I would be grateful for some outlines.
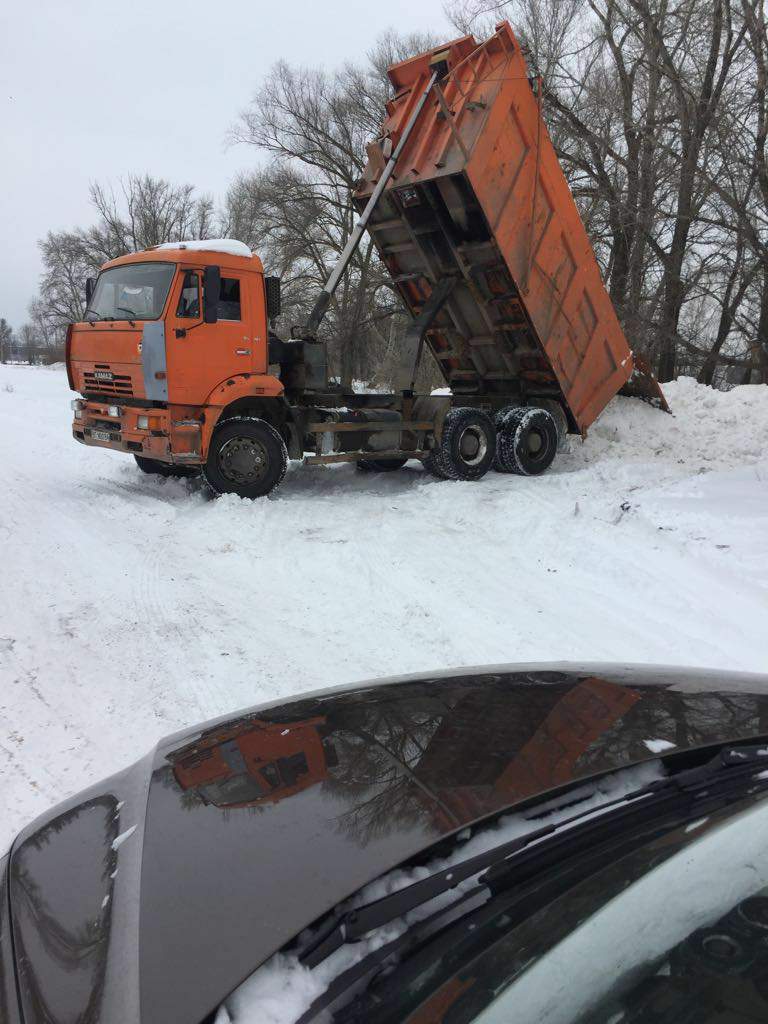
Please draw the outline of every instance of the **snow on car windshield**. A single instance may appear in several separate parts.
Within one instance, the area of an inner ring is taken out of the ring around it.
[[[476,876],[471,876],[455,887],[411,911],[404,917],[370,933],[362,940],[342,947],[311,970],[305,967],[294,953],[279,953],[269,959],[228,998],[219,1010],[214,1024],[294,1024],[336,977],[375,950],[394,939],[411,925],[449,904],[476,882]],[[665,772],[660,762],[653,761],[612,774],[570,791],[564,798],[556,798],[523,812],[504,816],[495,824],[471,834],[469,828],[459,834],[457,846],[448,857],[435,858],[424,866],[391,871],[363,888],[339,910],[343,911],[384,897],[422,879],[540,828],[543,824],[556,825],[578,814],[597,813],[609,802],[619,800],[645,785],[664,777]]]
[[[152,262],[141,264],[129,264],[108,269],[100,274],[86,315],[88,319],[126,320],[130,319],[153,320],[161,315],[175,270],[175,264]]]

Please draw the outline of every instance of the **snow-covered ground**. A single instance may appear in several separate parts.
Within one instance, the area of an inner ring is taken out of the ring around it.
[[[0,567],[0,849],[35,814],[94,780],[129,764],[167,732],[234,709],[311,688],[364,678],[468,664],[567,659],[670,663],[768,671],[768,387],[744,387],[723,395],[684,379],[665,388],[675,416],[664,415],[636,400],[616,398],[583,443],[576,438],[547,475],[537,480],[490,474],[477,484],[434,481],[416,462],[397,474],[368,476],[351,467],[293,468],[274,498],[253,503],[229,497],[212,502],[196,481],[165,481],[142,475],[128,456],[83,448],[71,439],[68,388],[63,370],[0,366]]]

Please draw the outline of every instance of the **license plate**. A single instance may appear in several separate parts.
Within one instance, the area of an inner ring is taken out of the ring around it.
[[[110,441],[114,435],[107,431],[97,430],[93,429],[95,430],[91,430],[91,438],[94,439],[104,441]]]

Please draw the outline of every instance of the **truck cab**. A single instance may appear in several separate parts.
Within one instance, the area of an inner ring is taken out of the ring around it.
[[[70,326],[67,342],[67,365],[70,387],[83,396],[74,402],[73,436],[82,443],[133,453],[148,468],[167,473],[204,463],[211,434],[223,409],[244,397],[280,397],[285,390],[278,376],[269,372],[267,300],[262,262],[243,244],[229,239],[202,243],[178,243],[120,257],[104,265],[97,279],[89,286],[85,321]]]

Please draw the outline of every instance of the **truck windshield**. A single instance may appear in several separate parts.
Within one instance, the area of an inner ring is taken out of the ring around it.
[[[151,320],[158,319],[163,310],[175,269],[175,264],[152,262],[144,264],[131,264],[112,268],[100,274],[85,318],[91,320]]]

